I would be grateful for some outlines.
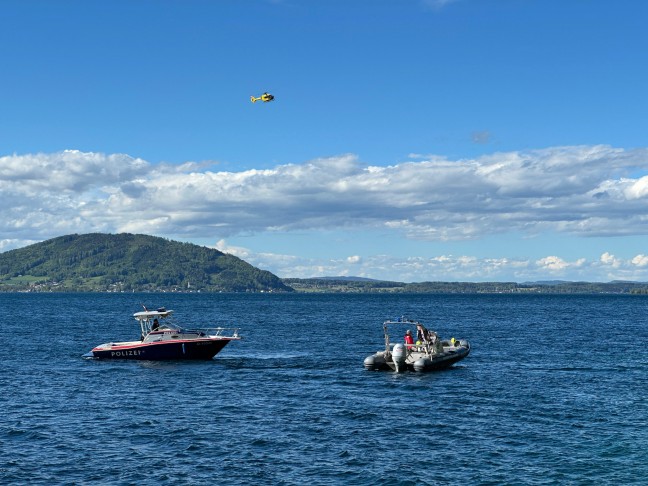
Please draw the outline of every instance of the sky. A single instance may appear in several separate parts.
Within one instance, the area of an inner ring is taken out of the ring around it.
[[[0,253],[71,233],[141,233],[217,248],[282,277],[353,276],[407,282],[436,281],[648,281],[648,37],[645,32],[648,3],[642,0],[242,0],[2,0],[0,8]],[[267,90],[276,97],[271,103],[249,102]]]

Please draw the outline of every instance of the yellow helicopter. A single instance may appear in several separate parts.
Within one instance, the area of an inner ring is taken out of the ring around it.
[[[269,102],[274,100],[274,96],[266,92],[259,97],[257,97],[251,96],[250,99],[252,103],[255,103],[256,101]]]

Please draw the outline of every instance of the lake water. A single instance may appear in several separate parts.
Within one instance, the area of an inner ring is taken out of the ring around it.
[[[417,485],[424,484],[647,484],[648,478],[648,296],[454,295],[84,294],[0,294],[1,363],[0,482],[4,484],[257,484],[280,485],[305,484]],[[230,344],[210,362],[89,361],[80,356],[99,343],[139,338],[139,330],[132,314],[141,310],[142,303],[151,308],[162,306],[175,310],[177,320],[192,325],[240,325],[244,340]],[[467,338],[473,345],[470,356],[449,370],[424,374],[364,371],[363,358],[382,348],[382,320],[403,315],[418,320],[444,337]]]

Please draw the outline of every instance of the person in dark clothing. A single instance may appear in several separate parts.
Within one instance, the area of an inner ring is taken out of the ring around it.
[[[429,334],[427,330],[422,324],[418,323],[417,324],[417,341],[421,342],[422,343],[427,343],[429,340]]]

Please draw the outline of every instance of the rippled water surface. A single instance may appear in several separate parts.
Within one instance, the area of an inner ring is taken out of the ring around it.
[[[235,484],[646,484],[648,473],[648,359],[648,297],[612,296],[247,295],[151,294],[0,294],[1,363],[0,479],[1,483],[210,484],[221,482]],[[240,325],[244,341],[232,343],[210,362],[89,361],[80,356],[104,341],[136,339],[140,334],[132,316],[143,304],[174,309],[178,320],[191,325]],[[445,337],[467,338],[474,347],[470,356],[449,370],[425,374],[364,371],[363,359],[382,347],[382,320],[402,315],[419,320]]]

